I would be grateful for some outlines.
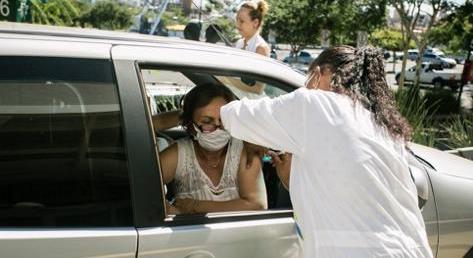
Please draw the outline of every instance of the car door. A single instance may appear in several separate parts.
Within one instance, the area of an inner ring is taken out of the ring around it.
[[[279,197],[286,196],[285,201],[281,198],[270,200],[273,206],[270,210],[226,212],[191,215],[167,215],[157,220],[152,224],[138,227],[139,242],[138,257],[269,257],[294,257],[300,251],[287,192],[279,194]],[[223,83],[242,82],[253,84],[265,83],[270,84],[267,78],[245,71],[240,64],[255,65],[269,69],[273,66],[282,72],[278,76],[289,79],[283,75],[288,72],[285,66],[275,62],[235,55],[235,53],[187,49],[156,46],[147,47],[115,46],[112,50],[113,61],[117,70],[119,88],[126,87],[142,94],[141,100],[148,104],[143,107],[149,115],[154,112],[149,101],[159,99],[154,96],[171,92],[178,93],[192,86],[191,82],[210,80],[219,80]],[[277,95],[291,89],[268,88],[266,95]],[[289,70],[290,75],[296,76],[295,82],[301,83],[305,79],[299,73]],[[165,187],[162,185],[161,196],[147,197],[160,201],[163,207]],[[276,194],[282,191],[278,183],[273,181],[272,191]],[[155,142],[154,154],[159,157],[159,144]],[[157,170],[152,173],[159,176],[159,165],[155,157]],[[147,93],[147,88],[153,89],[155,93]],[[150,141],[156,141],[151,135]],[[153,75],[155,79],[146,78]],[[147,127],[151,129],[151,121]],[[136,80],[134,85],[131,80]],[[161,107],[159,102],[156,107]]]
[[[133,217],[127,155],[125,149],[120,103],[109,56],[110,45],[59,41],[52,37],[44,41],[31,36],[0,35],[0,116],[0,257],[135,257],[137,246],[137,232],[133,225]]]

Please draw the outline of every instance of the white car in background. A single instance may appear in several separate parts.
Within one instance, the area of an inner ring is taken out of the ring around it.
[[[428,84],[432,85],[436,88],[441,88],[445,86],[450,87],[453,91],[457,90],[460,86],[461,82],[461,73],[454,69],[444,69],[439,65],[435,65],[430,63],[424,62],[421,66],[420,78],[419,79],[421,84]],[[405,75],[405,82],[410,83],[414,82],[416,74],[416,66],[413,66],[406,70]],[[400,72],[398,72],[395,77],[397,84],[399,84],[400,76]]]
[[[423,57],[423,62],[426,62],[439,65],[444,68],[453,68],[456,66],[457,62],[453,58],[449,58],[442,54],[434,53],[425,53]]]
[[[158,257],[162,258],[221,257],[231,258],[252,257],[268,258],[290,257],[299,249],[289,195],[281,185],[272,166],[266,163],[263,167],[269,209],[259,211],[242,211],[187,215],[173,215],[166,213],[165,199],[172,199],[172,191],[162,183],[159,160],[160,145],[156,139],[172,142],[186,134],[180,127],[155,133],[150,117],[153,109],[151,101],[157,101],[156,112],[178,108],[180,96],[197,84],[218,83],[231,89],[264,85],[259,96],[275,97],[302,87],[306,79],[304,75],[275,60],[237,49],[202,43],[134,34],[78,29],[37,26],[24,24],[0,23],[0,191],[0,257]],[[471,257],[473,250],[473,162],[434,149],[412,144],[412,149],[423,167],[411,174],[415,183],[430,245],[436,257]]]

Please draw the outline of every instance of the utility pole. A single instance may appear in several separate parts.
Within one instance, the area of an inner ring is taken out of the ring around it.
[[[202,24],[202,8],[203,0],[200,0],[200,5],[199,10],[200,8],[199,15],[199,23]]]

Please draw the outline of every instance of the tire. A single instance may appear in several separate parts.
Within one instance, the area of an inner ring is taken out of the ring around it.
[[[444,84],[443,79],[439,78],[435,78],[432,83],[434,87],[434,88],[438,89],[442,89]]]
[[[397,85],[399,85],[400,81],[400,75],[399,74],[395,76],[395,80]]]

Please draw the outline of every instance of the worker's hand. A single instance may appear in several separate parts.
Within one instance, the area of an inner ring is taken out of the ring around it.
[[[267,151],[268,149],[259,145],[256,145],[248,142],[244,142],[244,147],[247,154],[247,161],[246,168],[248,169],[252,167],[254,160],[260,160]],[[255,159],[256,156],[259,159]]]
[[[292,160],[292,154],[290,153],[285,153],[281,154],[274,151],[269,150],[267,153],[272,159],[272,164],[276,169],[278,176],[283,184],[286,188],[287,189],[289,189],[289,184],[290,172]]]

